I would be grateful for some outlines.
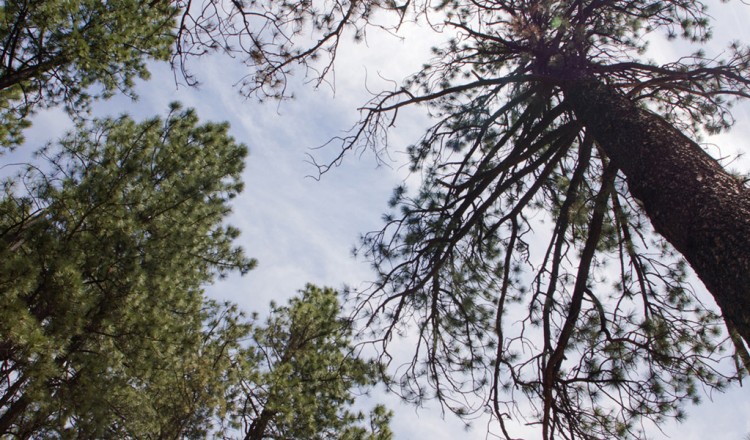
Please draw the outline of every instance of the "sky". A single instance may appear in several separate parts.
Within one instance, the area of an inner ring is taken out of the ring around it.
[[[401,114],[391,137],[390,155],[384,163],[367,151],[346,155],[342,164],[317,180],[308,155],[324,160],[339,153],[335,148],[316,148],[353,125],[358,118],[357,107],[368,99],[368,92],[388,85],[381,77],[398,81],[419,68],[428,59],[433,37],[431,32],[408,27],[402,40],[391,36],[370,34],[366,44],[345,44],[338,55],[333,88],[324,85],[316,90],[299,77],[294,78],[295,100],[263,103],[240,96],[234,84],[246,73],[238,60],[220,56],[205,57],[191,66],[201,85],[196,87],[179,86],[167,64],[152,64],[152,79],[137,83],[138,102],[120,96],[95,105],[94,113],[99,116],[128,113],[139,119],[166,114],[170,101],[181,101],[185,107],[195,107],[202,121],[229,121],[232,135],[250,148],[244,177],[246,191],[235,201],[230,223],[242,231],[239,243],[260,265],[244,277],[230,277],[207,288],[210,296],[239,303],[244,310],[265,313],[271,300],[283,302],[308,283],[339,288],[345,285],[360,287],[375,278],[367,262],[351,255],[361,233],[379,229],[393,187],[407,179],[414,180],[404,168],[406,147],[420,135],[430,119],[416,111]],[[663,426],[663,433],[652,429],[652,438],[743,440],[750,431],[750,394],[746,388],[735,387],[723,395],[707,396],[701,406],[689,406],[687,422],[680,424],[670,422]],[[384,402],[396,412],[392,425],[397,439],[487,439],[486,421],[479,418],[467,432],[462,422],[434,407],[417,409],[377,390],[372,398]],[[728,39],[750,40],[750,7],[736,2],[712,8],[719,23],[716,28],[719,45]],[[71,126],[62,110],[55,109],[39,113],[27,135],[27,147],[36,147],[61,136]],[[734,112],[738,122],[732,133],[710,140],[718,145],[749,151],[750,115],[746,107]],[[670,56],[673,46],[658,41],[651,46],[654,56]],[[529,440],[535,438],[528,428],[518,427],[514,435]]]

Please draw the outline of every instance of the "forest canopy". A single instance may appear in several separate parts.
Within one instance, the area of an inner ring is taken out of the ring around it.
[[[25,1],[3,3],[0,96],[3,146],[15,148],[35,111],[60,104],[79,119],[94,99],[132,92],[135,78],[147,78],[149,61],[170,60],[180,81],[198,84],[190,64],[214,51],[229,54],[248,68],[238,87],[243,96],[290,98],[289,75],[300,71],[315,84],[333,81],[340,45],[379,30],[396,35],[411,22],[441,36],[424,68],[372,96],[359,110],[361,119],[350,131],[332,140],[335,160],[317,164],[322,175],[352,152],[370,149],[382,155],[396,148],[388,134],[410,106],[428,110],[432,124],[407,149],[410,171],[419,177],[419,187],[397,186],[381,229],[364,235],[357,252],[372,263],[378,278],[369,289],[352,291],[348,299],[364,337],[379,344],[382,362],[399,373],[390,384],[402,397],[419,404],[431,398],[463,418],[489,412],[501,436],[510,440],[518,423],[539,427],[540,438],[646,438],[645,427],[682,417],[686,401],[699,401],[704,390],[723,390],[742,380],[750,367],[750,191],[747,180],[707,153],[698,140],[733,126],[732,105],[748,96],[750,51],[743,42],[733,42],[720,53],[706,53],[702,45],[711,39],[711,17],[704,2],[676,0],[466,1],[461,0],[249,2]],[[153,322],[136,323],[159,309],[148,301],[171,301],[172,290],[132,302],[150,312],[114,319],[118,332],[101,329],[111,291],[138,295],[140,283],[172,286],[171,271],[152,262],[152,255],[178,258],[171,267],[193,280],[177,296],[189,294],[192,321],[175,319],[176,333],[196,339],[179,347],[197,347],[207,321],[229,326],[232,339],[250,331],[235,313],[205,312],[201,286],[226,270],[247,271],[252,264],[233,243],[238,231],[223,225],[229,201],[237,193],[244,155],[220,124],[197,127],[194,114],[176,109],[165,119],[138,124],[126,117],[84,124],[62,141],[62,153],[47,155],[53,174],[34,167],[6,184],[3,213],[7,316],[29,316],[2,329],[7,382],[0,426],[23,438],[41,426],[62,436],[72,416],[81,432],[102,435],[102,429],[126,429],[124,422],[96,422],[38,398],[79,393],[78,371],[114,371],[115,367],[72,367],[67,352],[78,353],[90,337],[141,333],[160,341]],[[265,407],[232,385],[241,374],[210,388],[253,410],[227,423],[251,436],[264,426],[289,427],[292,421],[263,422]],[[663,36],[694,48],[689,54],[658,62],[644,56],[652,37]],[[205,419],[224,420],[208,398],[208,406],[179,423],[205,436]],[[392,357],[397,335],[416,342],[403,366]],[[386,436],[387,411],[378,408],[370,430],[350,432]],[[160,167],[189,166],[166,185]],[[85,299],[68,305],[54,295],[68,289]],[[377,364],[363,361],[361,385],[368,384]],[[163,207],[179,211],[174,223],[161,224]],[[254,359],[235,338],[227,343],[244,359]],[[193,236],[191,232],[193,210],[206,225]],[[361,422],[365,418],[328,411],[332,418]],[[261,396],[273,405],[274,387],[265,383]],[[197,203],[189,213],[178,210],[192,197]],[[350,322],[342,319],[343,340],[349,341]],[[115,278],[122,290],[100,287]],[[296,303],[273,311],[294,314]],[[315,299],[321,291],[309,288],[303,294]],[[73,320],[51,318],[57,311]],[[284,364],[284,355],[266,366]],[[346,394],[334,400],[351,404]],[[158,150],[140,150],[148,142]]]

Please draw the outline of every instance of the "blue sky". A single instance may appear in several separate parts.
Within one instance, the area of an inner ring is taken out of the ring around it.
[[[133,114],[138,119],[166,113],[169,102],[179,100],[187,107],[194,107],[203,121],[230,121],[232,135],[251,149],[245,173],[246,192],[236,201],[230,222],[242,230],[240,243],[260,265],[243,278],[231,277],[207,289],[213,297],[233,300],[249,311],[267,312],[269,301],[283,302],[308,282],[336,287],[346,284],[359,287],[374,277],[366,261],[353,259],[351,252],[359,234],[378,229],[393,187],[409,177],[403,165],[405,147],[419,136],[429,119],[416,111],[401,114],[391,138],[390,162],[380,163],[371,152],[347,155],[342,165],[315,181],[316,169],[307,162],[309,153],[322,159],[336,155],[335,147],[312,150],[357,122],[357,107],[368,98],[365,85],[374,91],[385,85],[380,76],[398,81],[417,69],[429,56],[432,33],[418,29],[408,29],[405,41],[383,35],[369,35],[367,44],[346,44],[339,54],[335,75],[335,92],[324,85],[318,91],[304,84],[304,78],[293,79],[296,97],[293,101],[260,103],[241,97],[232,85],[246,73],[238,61],[217,55],[192,62],[193,71],[202,83],[198,88],[178,87],[167,64],[152,64],[152,80],[137,85],[138,103],[121,97],[95,104],[95,115]],[[702,439],[741,439],[750,432],[750,396],[745,388],[734,387],[725,395],[715,395],[697,407],[689,407],[686,424],[667,423],[663,433],[651,429],[653,438]],[[463,424],[448,414],[444,420],[437,408],[416,409],[385,397],[396,414],[393,424],[397,439],[484,439],[487,435],[486,420],[476,420],[471,431],[464,431]],[[720,48],[729,38],[750,42],[750,7],[735,1],[727,5],[715,6],[716,40]],[[70,126],[62,110],[52,110],[40,113],[28,135],[27,151],[59,136]],[[737,125],[733,132],[711,140],[722,148],[721,154],[750,149],[750,113],[747,106],[736,111]],[[673,46],[656,42],[652,47],[653,57],[670,56]],[[528,440],[536,438],[530,428],[519,427],[515,435]]]

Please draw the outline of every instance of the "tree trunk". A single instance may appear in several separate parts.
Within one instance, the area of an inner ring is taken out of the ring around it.
[[[696,143],[691,140],[661,117],[644,109],[598,80],[586,79],[569,82],[564,90],[565,96],[576,115],[612,161],[625,174],[630,191],[642,204],[655,229],[683,255],[703,282],[716,301],[725,317],[734,325],[746,342],[750,344],[750,189],[742,182],[728,173]]]
[[[255,419],[250,425],[248,431],[245,436],[244,440],[262,440],[265,436],[268,425],[275,413],[264,408],[258,418]]]
[[[17,437],[23,437],[16,435],[12,435],[12,428],[14,424],[18,422],[18,417],[23,414],[31,402],[24,395],[4,409],[5,411],[0,418],[0,438],[8,438],[12,436]]]

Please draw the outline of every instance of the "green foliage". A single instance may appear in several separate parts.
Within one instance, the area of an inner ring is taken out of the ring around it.
[[[23,121],[37,108],[63,104],[71,111],[84,111],[92,97],[101,96],[107,97],[118,91],[130,93],[135,79],[147,77],[146,61],[150,59],[163,60],[168,58],[174,39],[173,31],[176,9],[170,2],[133,0],[8,0],[0,5],[0,90],[0,144],[8,148],[21,142],[20,131],[28,123]]]
[[[291,299],[286,307],[272,304],[272,311],[265,325],[255,329],[250,348],[251,357],[257,365],[255,373],[245,378],[242,384],[244,395],[236,407],[245,408],[239,415],[245,427],[246,439],[280,438],[305,440],[310,439],[388,440],[393,437],[388,425],[391,413],[378,404],[368,416],[360,412],[353,412],[348,408],[355,402],[356,392],[375,385],[380,377],[380,365],[374,361],[361,359],[352,343],[350,322],[342,318],[336,292],[329,288],[319,288],[308,284],[298,297]]]
[[[354,357],[349,324],[339,318],[335,292],[310,286],[287,307],[274,307],[267,327],[255,328],[253,347],[242,346],[251,329],[234,306],[204,300],[202,286],[232,271],[246,272],[255,264],[231,243],[240,232],[222,224],[229,212],[228,202],[243,189],[240,179],[246,149],[228,136],[226,124],[199,124],[194,112],[174,106],[167,118],[137,123],[127,117],[82,123],[56,146],[48,146],[37,154],[43,159],[4,184],[0,208],[0,408],[0,436],[67,438],[197,438],[235,434],[243,419],[259,438],[282,432],[295,438],[390,439],[389,412],[379,405],[369,415],[349,410],[355,391],[373,385],[379,376],[378,364]],[[0,142],[7,149],[20,144],[31,114],[41,108],[63,105],[71,115],[86,111],[92,99],[131,92],[136,78],[148,78],[148,60],[178,59],[187,80],[192,81],[183,64],[190,57],[221,49],[238,52],[229,45],[235,41],[260,70],[256,84],[274,96],[282,88],[288,64],[305,61],[309,53],[286,53],[284,36],[240,24],[246,13],[269,12],[271,27],[301,32],[302,21],[316,14],[310,4],[170,1],[114,0],[11,0],[0,4]],[[333,15],[370,14],[366,1],[363,8],[340,4],[328,19],[316,22],[315,29],[329,33],[312,50],[335,52],[335,47],[324,47],[341,36]]]
[[[246,272],[255,264],[231,243],[239,232],[222,224],[229,212],[228,202],[243,188],[240,178],[247,149],[227,135],[227,124],[199,124],[196,115],[175,105],[167,117],[138,123],[127,117],[101,120],[85,126],[39,153],[47,162],[29,166],[21,176],[5,182],[0,207],[0,387],[0,436],[67,438],[108,438],[201,437],[214,413],[225,411],[225,390],[238,380],[232,376],[232,354],[240,349],[239,340],[249,331],[234,308],[204,301],[202,286],[231,271]]]
[[[221,50],[241,58],[252,71],[239,82],[243,93],[280,98],[288,97],[286,86],[291,67],[302,63],[321,85],[331,69],[340,39],[346,30],[353,29],[354,39],[363,39],[369,17],[378,6],[378,2],[339,2],[327,4],[324,14],[314,2],[282,2],[267,0],[244,2],[220,0],[185,1],[181,0],[11,0],[0,3],[0,146],[10,148],[22,143],[22,130],[28,126],[28,117],[38,109],[62,104],[72,113],[84,112],[93,98],[108,97],[117,92],[131,93],[135,78],[148,78],[147,61],[170,59],[189,85],[198,84],[187,68],[191,59]],[[310,26],[323,35],[319,40],[309,43],[306,32]],[[299,47],[300,40],[304,40],[308,47]]]
[[[43,1],[3,2],[0,23],[3,56],[0,70],[0,143],[16,145],[33,109],[63,103],[72,111],[84,109],[91,98],[130,89],[135,78],[146,76],[145,60],[167,58],[169,45],[175,43],[172,60],[185,70],[186,59],[219,49],[242,55],[252,71],[241,85],[243,92],[283,98],[290,67],[300,63],[321,83],[332,68],[341,35],[349,28],[361,40],[377,8],[398,13],[397,30],[407,15],[456,30],[423,70],[364,106],[362,124],[341,140],[344,151],[368,146],[380,151],[401,107],[424,104],[438,120],[410,150],[412,171],[423,171],[424,181],[416,196],[398,188],[384,230],[365,237],[363,249],[380,271],[382,284],[358,299],[374,302],[368,323],[381,323],[386,347],[393,333],[415,331],[421,343],[403,380],[405,395],[417,401],[428,398],[424,382],[435,389],[434,396],[459,415],[489,409],[507,439],[506,419],[528,419],[542,426],[543,438],[643,438],[641,419],[681,418],[684,400],[698,401],[701,386],[720,389],[736,377],[719,363],[730,344],[722,336],[722,321],[689,286],[687,265],[652,229],[625,181],[570,107],[571,84],[586,80],[651,107],[675,127],[693,136],[730,127],[732,99],[750,95],[750,49],[732,43],[723,59],[698,52],[662,66],[641,58],[651,32],[701,43],[711,37],[705,5],[697,1],[492,1],[322,2],[237,2]],[[252,332],[233,308],[204,302],[199,286],[230,270],[248,270],[252,263],[230,244],[238,231],[220,226],[228,200],[240,189],[241,147],[233,151],[224,126],[209,125],[196,132],[194,114],[175,111],[165,122],[101,121],[63,140],[60,153],[42,152],[51,165],[30,170],[14,184],[7,182],[0,208],[1,359],[2,366],[0,433],[68,437],[197,437],[244,428],[247,438],[389,438],[387,410],[377,406],[366,429],[364,414],[349,412],[353,389],[373,385],[379,366],[353,356],[350,325],[340,319],[334,292],[310,286],[286,307],[275,306],[267,324]],[[301,48],[295,38],[318,32],[312,44]],[[741,340],[735,344],[739,366],[748,356]],[[238,341],[251,333],[253,342],[245,348]],[[524,398],[534,411],[519,411]]]

